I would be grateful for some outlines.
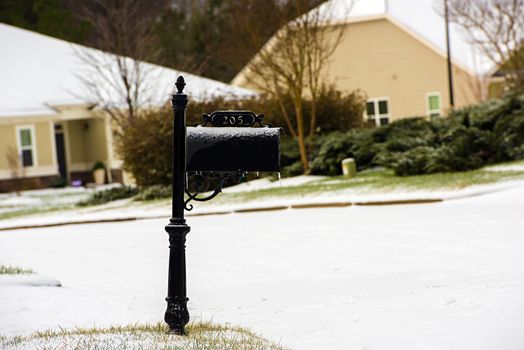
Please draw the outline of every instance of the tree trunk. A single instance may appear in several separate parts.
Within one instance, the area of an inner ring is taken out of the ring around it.
[[[297,138],[297,134],[294,129],[291,123],[287,112],[284,104],[280,96],[275,97],[277,98],[278,104],[285,121],[289,131],[292,138]]]
[[[309,171],[309,163],[307,150],[305,142],[305,135],[303,115],[302,102],[301,96],[295,96],[294,102],[296,115],[297,125],[297,141],[299,146],[300,156],[303,166],[303,173],[308,175]]]
[[[310,123],[309,138],[309,142],[308,153],[311,154],[313,153],[315,145],[315,138],[316,134],[317,122],[316,95],[312,93],[311,108],[311,116]]]

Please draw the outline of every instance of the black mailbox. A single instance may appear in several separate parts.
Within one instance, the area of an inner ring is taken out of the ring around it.
[[[257,128],[245,127],[198,127],[187,127],[187,136],[186,171],[193,172],[203,171],[226,172],[280,172],[280,128],[264,127]]]

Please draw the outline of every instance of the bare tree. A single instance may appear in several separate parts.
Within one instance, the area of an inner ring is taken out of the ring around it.
[[[322,75],[329,63],[329,59],[339,44],[347,26],[331,24],[335,10],[333,1],[311,9],[311,1],[303,0],[298,0],[286,7],[282,13],[272,15],[280,17],[281,23],[280,28],[267,43],[261,45],[259,33],[248,23],[244,23],[253,45],[262,48],[243,71],[249,85],[253,86],[258,90],[269,95],[279,103],[282,115],[292,136],[298,142],[304,173],[309,173],[309,151],[307,145],[307,139],[312,146],[317,127],[317,99],[324,80]],[[292,116],[288,115],[284,104],[285,96],[290,96],[292,100],[295,114],[293,123]],[[310,102],[311,117],[307,126],[304,116],[304,104],[308,98]],[[337,8],[338,12],[349,12],[349,4],[345,9]],[[290,16],[289,10],[294,15]],[[289,21],[289,17],[295,18]]]
[[[151,65],[144,63],[152,54],[152,28],[158,10],[152,11],[153,6],[149,1],[139,0],[116,0],[112,1],[98,0],[90,0],[85,3],[82,9],[82,18],[88,22],[93,29],[92,45],[101,51],[88,48],[77,48],[76,52],[82,64],[77,75],[82,82],[87,92],[87,97],[108,113],[119,126],[124,126],[138,116],[141,106],[148,103],[152,97],[152,89],[147,85],[151,80],[152,69]]]
[[[524,0],[473,0],[469,1],[457,0],[448,0],[450,21],[456,24],[467,34],[469,41],[483,52],[492,62],[498,66],[500,72],[504,74],[509,87],[517,91],[524,92]]]

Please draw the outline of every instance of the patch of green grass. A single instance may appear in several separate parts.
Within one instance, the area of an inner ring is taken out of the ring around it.
[[[172,187],[163,185],[153,185],[155,186],[150,186],[140,189],[138,195],[133,199],[136,201],[150,201],[159,199],[163,199],[170,198],[172,193]]]
[[[298,186],[289,186],[277,187],[246,192],[230,193],[225,193],[220,196],[220,201],[224,203],[233,202],[245,202],[269,198],[287,197],[292,198],[319,195],[334,192],[353,190],[360,193],[387,192],[399,191],[444,190],[451,190],[462,189],[470,186],[486,184],[519,179],[524,179],[524,171],[488,171],[482,169],[464,172],[446,173],[400,177],[393,174],[391,170],[383,169],[359,173],[356,178],[348,179],[342,176],[327,178]]]
[[[226,325],[221,325],[209,322],[192,322],[186,328],[187,336],[178,336],[168,333],[168,328],[164,323],[150,324],[138,324],[120,327],[97,328],[51,331],[38,332],[29,336],[0,337],[0,347],[7,349],[27,348],[50,349],[92,349],[103,350],[126,349],[141,349],[154,350],[158,349],[189,350],[211,349],[216,350],[284,350],[281,346],[260,336],[245,328]]]
[[[348,179],[342,176],[329,177],[298,186],[279,186],[260,190],[230,193],[222,193],[210,202],[198,203],[198,207],[212,206],[224,204],[234,204],[277,199],[290,199],[335,194],[342,192],[349,192],[361,194],[370,194],[394,192],[443,190],[448,191],[466,188],[470,186],[494,183],[511,180],[524,179],[524,160],[494,165],[500,169],[493,169],[493,166],[472,171],[410,176],[403,177],[394,175],[393,171],[386,169],[377,169],[360,172],[356,178]],[[71,205],[28,207],[0,212],[0,220],[18,217],[70,210],[74,209],[78,210],[78,206]],[[169,208],[171,198],[157,198],[164,196],[149,195],[139,199],[146,199],[136,202],[137,196],[132,200],[114,204],[111,209],[132,207],[137,210],[164,207]],[[107,210],[107,207],[91,203],[87,210],[92,212]],[[116,199],[112,192],[102,192],[103,201]],[[125,191],[125,196],[130,194]]]
[[[69,205],[45,206],[38,206],[22,207],[18,209],[2,212],[0,212],[0,220],[8,219],[26,216],[38,214],[43,214],[52,212],[56,212],[75,208],[75,205]]]
[[[0,265],[0,275],[5,274],[30,274],[34,273],[32,270],[28,269],[24,269],[20,267],[14,266],[9,266],[11,265],[6,266],[4,265]]]

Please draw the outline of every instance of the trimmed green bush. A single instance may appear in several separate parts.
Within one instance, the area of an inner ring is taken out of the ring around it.
[[[380,166],[392,169],[399,175],[410,175],[470,170],[489,164],[524,158],[524,96],[509,95],[504,98],[453,111],[448,117],[429,121],[424,118],[403,119],[378,128],[357,128],[362,122],[354,115],[361,113],[358,96],[349,97],[328,89],[319,104],[319,126],[321,131],[339,130],[320,135],[310,144],[311,174],[341,175],[341,161],[345,158],[355,158],[359,170]],[[139,187],[158,185],[168,186],[171,182],[171,145],[172,111],[167,108],[134,120],[124,131],[119,139],[120,152],[123,156],[124,168],[133,174]],[[275,102],[262,98],[231,101],[219,99],[189,105],[188,124],[200,122],[202,113],[220,109],[248,109],[256,112],[265,111],[266,122],[285,127],[285,123],[277,116],[280,112]],[[282,176],[294,176],[302,174],[302,170],[297,143],[285,133],[281,143]],[[144,198],[163,198],[162,189],[150,189],[143,193]]]
[[[153,200],[158,199],[162,199],[171,197],[172,193],[172,187],[163,185],[155,185],[141,188],[138,194],[133,200],[142,201]]]
[[[341,174],[341,161],[346,158],[355,158],[357,165],[357,169],[362,170],[378,164],[374,160],[380,148],[377,144],[373,142],[373,131],[370,129],[356,129],[345,133],[339,132],[335,132],[317,139],[317,150],[311,163],[311,170],[312,174],[332,175],[332,176]]]
[[[126,186],[121,186],[117,187],[114,187],[106,190],[96,191],[86,200],[78,203],[78,206],[84,206],[99,205],[107,203],[113,201],[121,199],[129,198],[134,196],[138,193],[138,189],[132,187]]]
[[[414,174],[422,174],[428,172],[428,166],[433,158],[434,158],[437,151],[433,148],[425,146],[420,146],[399,154],[398,154],[393,167],[397,175],[402,176]]]
[[[316,174],[335,175],[340,173],[340,164],[343,159],[349,157],[353,157],[353,150],[355,149],[353,141],[351,137],[348,133],[334,132],[326,136],[321,138],[318,142],[321,147],[317,147],[317,151],[313,160],[311,163],[311,173]]]
[[[284,134],[281,138],[280,153],[280,158],[282,170],[282,176],[287,177],[301,175],[303,172],[303,168],[302,163],[300,160],[300,155],[299,148],[297,142],[288,136]]]
[[[312,161],[312,169],[314,174],[338,175],[342,172],[340,162],[348,156],[356,159],[359,170],[378,165],[393,169],[398,176],[472,170],[486,165],[504,161],[524,159],[524,96],[507,96],[503,99],[492,101],[454,111],[448,117],[430,121],[419,118],[404,119],[375,129],[358,129],[345,133],[332,133],[319,139],[318,148]]]
[[[172,111],[166,108],[156,112],[141,116],[131,122],[122,132],[117,139],[118,150],[122,157],[124,169],[132,174],[135,179],[138,186],[143,187],[160,184],[167,185],[171,184],[172,130]]]
[[[68,185],[67,178],[57,177],[50,182],[50,187],[55,188],[62,188],[67,186]]]

